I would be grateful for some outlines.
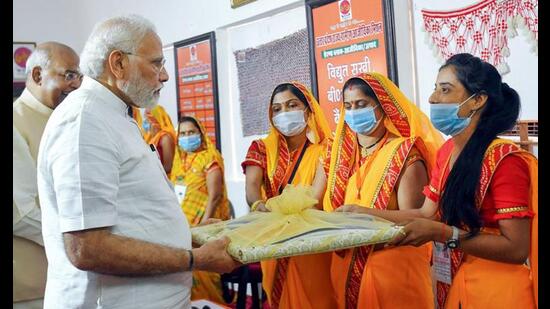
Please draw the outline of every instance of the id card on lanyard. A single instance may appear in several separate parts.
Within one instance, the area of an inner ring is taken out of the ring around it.
[[[185,196],[186,190],[186,186],[181,184],[177,184],[174,186],[174,190],[178,199],[179,206],[182,202]]]
[[[450,249],[445,246],[445,244],[438,242],[433,241],[433,266],[435,274],[437,281],[439,281],[447,284],[451,284],[452,280],[451,275],[451,254]]]

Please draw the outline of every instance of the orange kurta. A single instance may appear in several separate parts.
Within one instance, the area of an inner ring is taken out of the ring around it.
[[[538,233],[537,201],[538,183],[537,160],[530,154],[522,150],[510,141],[497,139],[490,145],[483,161],[480,185],[478,189],[478,207],[483,225],[480,233],[500,234],[497,221],[502,219],[521,218],[532,218],[531,239],[530,266],[505,263],[489,260],[462,253],[462,250],[453,250],[453,277],[451,286],[438,282],[438,302],[448,308],[457,308],[459,304],[464,308],[535,308],[537,303]],[[437,165],[433,172],[430,184],[424,191],[427,197],[435,202],[439,202],[440,192],[444,186],[449,173],[448,163],[453,147],[452,140],[448,140],[438,153]]]
[[[324,253],[286,258],[261,262],[263,277],[262,284],[272,308],[335,308],[335,301],[331,292],[332,286],[329,273],[331,257],[331,253]],[[255,165],[261,167],[264,171],[264,179],[263,190],[268,198],[279,195],[279,188],[284,187],[284,181],[291,172],[300,153],[289,152],[284,137],[271,125],[271,130],[267,138],[253,142],[243,164],[243,169],[248,165]],[[317,164],[326,147],[324,143],[330,132],[323,114],[317,102],[305,87],[297,83],[292,83],[305,95],[312,113],[307,122],[308,138],[305,151],[291,183],[311,185],[313,181]],[[272,114],[270,109],[270,120]]]
[[[419,247],[407,246],[384,249],[380,246],[371,246],[342,251],[334,253],[331,266],[331,277],[339,308],[350,308],[350,298],[357,297],[352,303],[356,303],[356,308],[386,308],[389,304],[393,308],[433,308],[434,300],[432,285],[430,264],[431,254],[431,243]],[[361,199],[357,199],[357,191],[353,185],[356,179],[356,172],[349,178],[349,184],[346,191],[344,204],[355,204],[368,207],[371,201],[375,200],[371,192],[367,192],[367,187],[372,188],[376,183],[371,183],[362,190]],[[398,210],[396,187],[392,191],[387,206],[375,205],[374,207],[381,209]],[[404,161],[406,166],[418,160],[423,160],[414,146]],[[398,139],[385,145],[384,148],[389,148],[400,143]],[[382,152],[379,156],[386,157],[387,152]],[[370,177],[368,170],[365,177]],[[366,165],[366,159],[362,166]]]

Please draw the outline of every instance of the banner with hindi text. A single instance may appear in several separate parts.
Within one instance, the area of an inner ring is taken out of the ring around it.
[[[364,72],[376,71],[387,76],[397,84],[397,72],[396,68],[393,18],[393,10],[391,0],[311,0],[306,2],[308,16],[308,27],[310,35],[310,51],[312,74],[312,89],[328,119],[330,127],[334,131],[339,115],[339,109],[342,99],[342,88],[347,79]]]
[[[204,125],[207,135],[216,146],[218,150],[221,150],[218,97],[217,84],[215,44],[214,31],[203,35],[175,43],[174,49],[176,64],[176,80],[178,107],[178,122],[181,117],[186,115],[195,117]]]

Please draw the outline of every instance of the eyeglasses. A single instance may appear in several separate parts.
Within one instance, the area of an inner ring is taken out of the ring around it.
[[[149,61],[153,66],[156,70],[157,73],[160,73],[164,67],[165,63],[166,63],[166,59],[164,58],[150,60],[143,56],[129,52],[120,51],[123,53],[129,55],[136,56]]]
[[[83,74],[79,72],[66,70],[68,71],[61,74],[59,74],[57,75],[63,76],[66,82],[70,82],[78,80],[80,80],[83,78]]]

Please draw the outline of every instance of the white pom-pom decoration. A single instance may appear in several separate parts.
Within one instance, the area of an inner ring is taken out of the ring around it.
[[[506,57],[510,56],[510,51],[508,47],[504,46],[501,50],[501,52],[502,56]]]
[[[538,56],[538,44],[533,44],[535,45],[531,46],[530,51],[534,53],[534,54]]]
[[[502,75],[506,74],[510,72],[510,68],[509,67],[506,63],[502,62],[496,66],[498,72]]]
[[[431,37],[429,33],[427,32],[425,32],[424,39],[424,43],[428,45],[430,45]]]

